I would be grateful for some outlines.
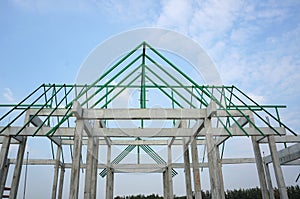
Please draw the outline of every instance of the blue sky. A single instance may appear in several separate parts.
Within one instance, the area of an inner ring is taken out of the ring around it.
[[[159,27],[174,30],[184,34],[199,42],[214,61],[225,85],[236,85],[259,102],[265,104],[284,104],[288,106],[287,110],[283,111],[283,119],[290,127],[299,132],[300,109],[298,104],[300,97],[300,88],[297,84],[300,79],[300,0],[268,0],[264,1],[254,0],[228,0],[224,1],[212,0],[193,1],[189,0],[182,1],[178,0],[153,1],[149,0],[140,1],[128,0],[123,1],[103,0],[68,0],[64,1],[54,0],[2,0],[0,4],[0,65],[1,69],[0,88],[0,103],[13,103],[19,101],[39,85],[43,83],[74,83],[81,64],[92,49],[101,42],[115,34],[135,28],[142,27]]]

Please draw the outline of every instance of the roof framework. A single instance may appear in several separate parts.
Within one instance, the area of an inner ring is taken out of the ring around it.
[[[52,160],[30,160],[25,164],[55,165],[55,175],[53,186],[52,198],[62,197],[62,188],[57,191],[58,173],[60,167],[63,181],[63,169],[71,168],[71,182],[75,185],[70,187],[70,198],[78,198],[79,174],[80,167],[86,169],[86,179],[84,198],[96,198],[97,169],[102,169],[99,174],[107,179],[106,198],[113,198],[113,178],[115,172],[158,172],[163,173],[165,198],[173,198],[172,178],[178,174],[175,168],[185,168],[185,174],[187,195],[190,199],[192,195],[192,188],[190,168],[193,168],[194,184],[194,190],[197,198],[201,198],[201,192],[199,168],[204,167],[209,168],[211,190],[214,198],[224,198],[224,188],[222,176],[222,164],[256,163],[263,198],[268,198],[272,196],[272,187],[268,178],[268,164],[273,162],[276,177],[282,199],[287,197],[286,189],[280,165],[285,164],[296,164],[299,158],[300,150],[296,145],[290,151],[286,144],[300,141],[295,132],[281,121],[279,111],[286,106],[278,105],[260,105],[235,86],[200,85],[161,53],[145,42],[141,44],[118,60],[113,63],[97,80],[89,84],[81,85],[72,85],[44,84],[40,86],[17,104],[1,104],[2,108],[11,108],[0,116],[0,141],[2,145],[0,157],[1,175],[1,184],[0,195],[4,192],[6,177],[10,164],[16,164],[14,173],[18,176],[13,179],[9,196],[13,198],[16,195],[22,166],[27,137],[46,137],[57,146],[56,158]],[[235,136],[251,137],[255,158],[235,158],[227,159],[223,158],[226,141]],[[172,163],[172,147],[176,145],[183,145],[184,163]],[[98,160],[99,145],[107,145],[107,162],[101,164]],[[131,98],[136,98],[136,103],[131,104],[127,102],[128,107],[118,107],[120,100],[124,98],[124,94],[131,93]],[[19,150],[17,159],[8,159],[7,155],[11,144],[19,144]],[[271,154],[263,160],[259,147],[259,143],[269,143]],[[135,164],[122,164],[122,160],[135,150],[137,153]],[[68,162],[64,160],[62,145],[70,145],[72,161]],[[168,158],[164,159],[152,146],[166,146],[168,150]],[[112,159],[111,145],[125,145],[124,150]],[[154,161],[150,164],[141,162],[140,155],[142,151]],[[87,145],[87,159],[84,164],[81,159],[82,145]],[[207,152],[202,157],[198,157],[197,146],[203,145]],[[277,154],[276,143],[284,143],[287,149]],[[163,125],[152,125],[159,121],[163,121]],[[160,103],[159,108],[153,106]],[[283,162],[282,157],[287,157]]]

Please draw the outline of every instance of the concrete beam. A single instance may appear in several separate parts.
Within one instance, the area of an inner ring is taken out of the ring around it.
[[[82,114],[77,110],[81,114],[77,115],[83,119],[91,119],[106,120],[113,119],[111,120],[118,119],[126,119],[124,120],[131,119],[179,119],[177,120],[186,119],[203,119],[207,117],[206,109],[165,109],[158,108],[154,109],[83,109]],[[30,115],[47,116],[53,111],[52,116],[63,116],[67,113],[68,109],[60,109],[54,110],[50,108],[46,108],[41,110],[37,113],[38,109],[28,109]],[[229,117],[228,111],[231,116],[236,117],[241,117],[244,115],[248,115],[252,112],[248,110],[242,110],[243,114],[236,110],[227,110],[227,111],[221,110],[217,110],[214,116],[223,117]],[[158,113],[157,117],[154,115]],[[119,115],[123,113],[125,115]]]
[[[300,143],[300,136],[288,135],[284,135],[286,136],[274,136],[275,142],[278,143]],[[257,137],[257,141],[259,141],[259,143],[266,143],[267,145],[268,141],[267,137],[263,137],[259,136]]]
[[[300,143],[298,143],[281,150],[277,152],[279,159],[280,164],[285,164],[292,161],[296,160],[300,158]],[[268,164],[272,162],[272,158],[271,155],[269,155],[264,158],[265,163]]]
[[[190,137],[194,135],[193,128],[147,128],[143,129],[135,128],[125,128],[121,129],[115,128],[94,128],[93,132],[93,136],[100,137],[175,137],[173,136],[180,137]],[[53,137],[59,136],[68,137],[74,137],[74,128],[59,127]],[[229,136],[226,130],[222,128],[210,128],[209,131],[214,136]],[[3,135],[15,135],[23,127],[11,127],[4,130]],[[231,127],[227,129],[231,130],[232,136],[245,136],[245,134],[240,128],[236,127]],[[27,136],[32,136],[33,132],[38,128],[36,127],[27,127],[18,135]],[[247,127],[243,129],[248,133],[249,136],[260,136],[261,134],[254,128]],[[35,136],[43,136],[47,133],[53,128],[50,127],[42,127]],[[271,128],[267,127],[260,127],[259,129],[266,135],[274,135],[275,133]],[[281,127],[274,127],[281,135],[285,135],[286,133],[285,129]],[[199,136],[205,136],[206,130],[204,127],[199,134]],[[0,127],[0,130],[4,128]]]
[[[122,140],[111,140],[111,144],[109,145],[134,145],[138,146],[143,145],[166,145],[170,146],[170,143],[173,139],[173,143],[172,141],[171,145],[182,145],[182,139],[176,138],[178,139],[174,139],[172,138],[168,140],[130,140],[126,139]],[[74,141],[69,139],[62,139],[62,144],[65,145],[70,145],[74,144]],[[99,145],[107,145],[107,142],[103,139],[99,139]],[[205,140],[197,140],[197,144],[199,145],[203,145],[205,144]],[[87,145],[88,141],[89,140],[85,139],[82,141],[82,145]]]
[[[162,173],[165,169],[167,165],[163,164],[112,164],[111,167],[115,173]]]
[[[35,127],[38,127],[43,124],[43,121],[37,116],[29,116],[32,117],[31,122]],[[48,138],[54,142],[56,144],[60,146],[61,144],[61,139],[57,137],[49,137],[48,135]],[[43,126],[48,126],[44,124]]]

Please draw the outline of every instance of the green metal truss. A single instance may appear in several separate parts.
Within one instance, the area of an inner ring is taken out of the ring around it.
[[[142,43],[113,64],[96,80],[90,84],[83,85],[71,84],[43,84],[36,89],[21,101],[17,104],[0,104],[0,108],[10,108],[8,112],[3,113],[0,117],[0,134],[11,126],[16,125],[22,126],[15,135],[19,135],[32,121],[38,114],[44,110],[50,110],[49,115],[41,118],[42,122],[32,134],[32,136],[36,136],[39,130],[46,125],[52,128],[43,136],[52,137],[59,127],[71,127],[75,118],[72,111],[72,106],[74,101],[79,101],[84,108],[98,108],[105,109],[110,107],[113,101],[117,98],[127,89],[137,89],[140,91],[139,98],[139,108],[143,109],[147,107],[147,97],[148,93],[153,91],[161,93],[170,101],[169,108],[204,108],[208,106],[211,101],[215,102],[219,110],[225,111],[228,115],[227,119],[217,117],[216,125],[223,128],[227,131],[228,136],[232,136],[229,127],[234,123],[244,132],[245,136],[250,136],[247,132],[238,122],[236,117],[232,116],[230,110],[236,110],[243,115],[254,128],[263,136],[265,136],[264,132],[244,114],[243,110],[249,110],[255,115],[259,122],[270,128],[279,135],[274,126],[284,127],[290,133],[297,135],[295,132],[282,122],[279,113],[279,109],[287,107],[279,105],[260,105],[235,86],[224,86],[200,85],[183,72],[179,67],[170,61],[161,53],[145,42]],[[138,164],[140,161],[140,148],[144,151],[155,161],[159,164],[167,164],[152,148],[146,145],[139,146],[129,145],[112,161],[112,164],[118,164],[133,150],[137,147],[138,155]],[[30,116],[29,121],[23,123],[26,112],[28,109],[35,110],[34,114]],[[56,110],[62,111],[64,116],[54,116]],[[174,74],[182,77],[187,84],[179,80]],[[144,121],[140,120],[140,128],[144,128]],[[271,122],[267,121],[262,115],[267,116],[271,119]],[[105,176],[107,170],[103,170],[100,176]],[[167,77],[172,83],[168,82],[164,77]],[[177,174],[173,169],[173,176]]]

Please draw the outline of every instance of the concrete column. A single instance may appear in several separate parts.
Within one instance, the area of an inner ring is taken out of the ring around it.
[[[191,173],[190,168],[189,148],[188,143],[187,145],[187,138],[183,138],[183,148],[184,166],[185,177],[186,185],[186,191],[187,199],[191,199],[193,198],[192,193]],[[187,121],[183,120],[184,121],[181,121],[179,128],[187,128]]]
[[[114,173],[112,168],[108,168],[107,173],[106,179],[107,177],[106,186],[106,199],[113,199],[114,185]]]
[[[78,199],[79,186],[80,170],[81,153],[82,147],[82,137],[84,124],[82,120],[77,119],[76,124],[76,126],[74,136],[74,146],[73,151],[72,164],[70,185],[70,199]]]
[[[52,193],[52,199],[56,199],[57,191],[58,178],[59,174],[60,157],[61,153],[61,148],[59,145],[57,148],[56,158],[56,162],[54,168],[54,176],[53,180]]]
[[[89,137],[88,140],[87,151],[86,164],[85,181],[84,198],[89,199],[91,199],[91,194],[92,180],[93,160],[93,155],[94,139],[93,137]]]
[[[1,185],[3,185],[3,189],[1,191],[1,195],[0,195],[1,197],[4,193],[4,190],[6,182],[6,181],[8,174],[10,163],[9,162],[9,160],[4,168],[2,179]]]
[[[250,138],[252,139],[252,143],[255,157],[256,165],[259,179],[260,185],[261,190],[263,199],[269,199],[269,193],[267,187],[266,178],[263,165],[264,164],[262,158],[261,153],[258,142],[257,143],[256,138],[257,137],[253,136]]]
[[[197,144],[196,138],[192,141],[191,145],[192,159],[193,173],[194,185],[195,195],[195,199],[202,199],[201,187],[201,183],[199,169],[198,165],[199,165],[198,155]]]
[[[208,132],[207,131],[206,138],[207,148],[208,164],[210,177],[210,181],[212,198],[217,199],[223,199],[224,194],[222,188],[223,184],[222,186],[223,180],[221,179],[218,162],[217,153],[216,151],[217,149],[215,142],[212,135]]]
[[[256,140],[256,137],[254,136],[251,137],[256,162],[256,166],[257,168],[260,185],[261,190],[262,194],[262,198],[265,199],[269,199],[270,197],[267,187],[266,178],[264,170],[264,164],[259,146],[259,144]],[[250,118],[253,123],[255,122],[254,120],[254,116],[252,115],[251,114]],[[253,125],[251,124],[248,125],[251,127],[253,127]]]
[[[272,183],[271,177],[268,164],[263,163],[265,164],[264,165],[266,176],[268,188],[270,197],[270,199],[275,199],[274,192],[273,188]]]
[[[60,173],[59,186],[58,195],[58,199],[62,199],[63,191],[64,179],[65,169],[63,165],[61,167]]]
[[[92,182],[91,193],[91,197],[92,199],[96,199],[97,191],[97,185],[98,171],[97,173],[98,169],[98,161],[99,145],[99,138],[95,138],[93,150],[93,161],[92,178]]]
[[[269,135],[268,138],[269,146],[272,159],[274,170],[275,175],[278,187],[279,192],[280,194],[280,198],[283,199],[288,199],[287,189],[285,184],[283,175],[282,170],[280,164],[278,155],[275,141],[274,136],[275,135]]]
[[[1,196],[2,196],[4,189],[6,181],[6,175],[4,175],[6,172],[7,167],[8,163],[8,154],[10,145],[11,137],[9,136],[4,136],[0,154],[0,183],[1,181],[0,188],[0,192]]]
[[[219,148],[220,147],[216,145],[215,148],[216,146],[216,153],[218,165],[217,167],[219,174],[220,186],[221,190],[221,194],[222,198],[226,199],[225,198],[225,194],[224,183],[223,178],[222,167],[222,163],[220,157]]]
[[[208,159],[208,163],[210,179],[211,190],[212,198],[217,199],[223,199],[225,198],[223,180],[219,162],[218,148],[212,135],[209,131],[211,127],[211,121],[210,119],[206,119],[204,124],[206,129],[207,129],[206,135],[207,155]]]
[[[168,180],[168,186],[169,194],[169,198],[172,199],[174,198],[173,190],[173,186],[172,171],[172,153],[171,146],[172,145],[168,146],[168,164],[167,168],[168,176],[167,174]]]
[[[11,186],[10,195],[9,199],[15,199],[17,196],[20,179],[23,162],[27,139],[26,137],[23,137],[23,139],[21,143],[20,142],[17,155],[17,159],[16,164],[14,170],[13,178]]]
[[[185,177],[186,185],[186,189],[187,199],[191,199],[193,198],[192,195],[192,191],[191,178],[190,163],[189,152],[189,148],[187,144],[185,144],[186,140],[184,138],[183,141],[183,148],[184,164]]]
[[[163,170],[163,189],[164,197],[165,199],[169,199],[169,193],[168,178],[168,170],[167,168],[164,172]]]
[[[113,169],[111,167],[111,145],[108,145],[107,150],[107,163],[108,167],[107,168],[106,185],[106,199],[113,199],[114,180],[114,176]]]

